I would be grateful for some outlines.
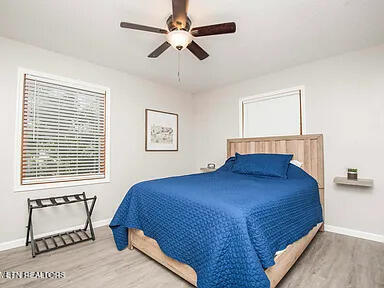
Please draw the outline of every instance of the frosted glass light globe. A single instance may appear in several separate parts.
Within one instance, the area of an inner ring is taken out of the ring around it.
[[[167,34],[167,41],[176,49],[180,51],[186,48],[192,41],[192,36],[189,32],[182,30],[174,30]]]

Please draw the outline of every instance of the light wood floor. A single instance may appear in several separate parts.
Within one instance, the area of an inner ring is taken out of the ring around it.
[[[113,241],[110,229],[106,226],[96,229],[96,241],[84,243],[39,255],[34,259],[32,259],[29,246],[0,252],[0,271],[64,271],[67,276],[63,279],[47,279],[43,280],[19,279],[0,279],[0,287],[36,287],[40,288],[51,287],[95,287],[112,288],[116,287],[145,288],[193,287],[174,274],[136,250],[132,251],[126,250],[118,252]],[[330,233],[319,233],[296,264],[282,281],[278,288],[302,288],[306,287],[343,288],[384,288],[384,244]]]

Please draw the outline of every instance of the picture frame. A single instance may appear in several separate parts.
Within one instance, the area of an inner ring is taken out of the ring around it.
[[[178,151],[178,114],[174,113],[157,110],[149,109],[145,109],[145,151],[150,152],[171,152]]]

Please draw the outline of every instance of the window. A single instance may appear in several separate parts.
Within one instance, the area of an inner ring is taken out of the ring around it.
[[[240,129],[241,137],[263,137],[270,136],[293,135],[301,135],[305,132],[304,109],[304,90],[303,86],[298,88],[293,88],[261,95],[249,97],[240,100]]]
[[[17,186],[22,190],[40,188],[45,188],[78,184],[85,184],[101,182],[109,181],[108,133],[108,120],[107,109],[109,93],[108,89],[99,87],[70,80],[61,80],[56,77],[43,75],[35,72],[25,72],[21,75],[21,98],[20,145],[19,174]]]

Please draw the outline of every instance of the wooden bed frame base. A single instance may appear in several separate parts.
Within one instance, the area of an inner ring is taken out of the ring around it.
[[[135,248],[139,250],[155,260],[197,288],[197,277],[196,273],[192,267],[167,256],[163,253],[158,244],[155,240],[144,235],[143,231],[135,229],[129,229],[129,250]],[[275,257],[275,265],[265,270],[266,275],[270,281],[270,287],[275,288],[278,284],[304,251],[320,229],[322,225],[322,222],[316,226],[304,237],[290,245],[284,250],[284,252]]]
[[[320,200],[323,210],[323,218],[324,216],[324,174],[323,151],[323,139],[322,135],[301,135],[297,136],[288,136],[276,137],[254,138],[230,139],[227,142],[227,157],[233,156],[236,152],[245,154],[254,153],[285,153],[294,154],[293,158],[303,163],[302,168],[316,179],[318,183]],[[197,287],[197,277],[196,273],[192,267],[169,257],[164,254],[155,240],[144,235],[143,231],[135,229],[129,229],[129,249],[136,248],[166,267],[193,285]],[[290,245],[279,255],[275,257],[275,265],[265,270],[265,272],[270,281],[270,287],[275,288],[280,281],[294,264],[315,236],[318,231],[323,231],[323,223],[320,223],[311,230],[307,235]]]

